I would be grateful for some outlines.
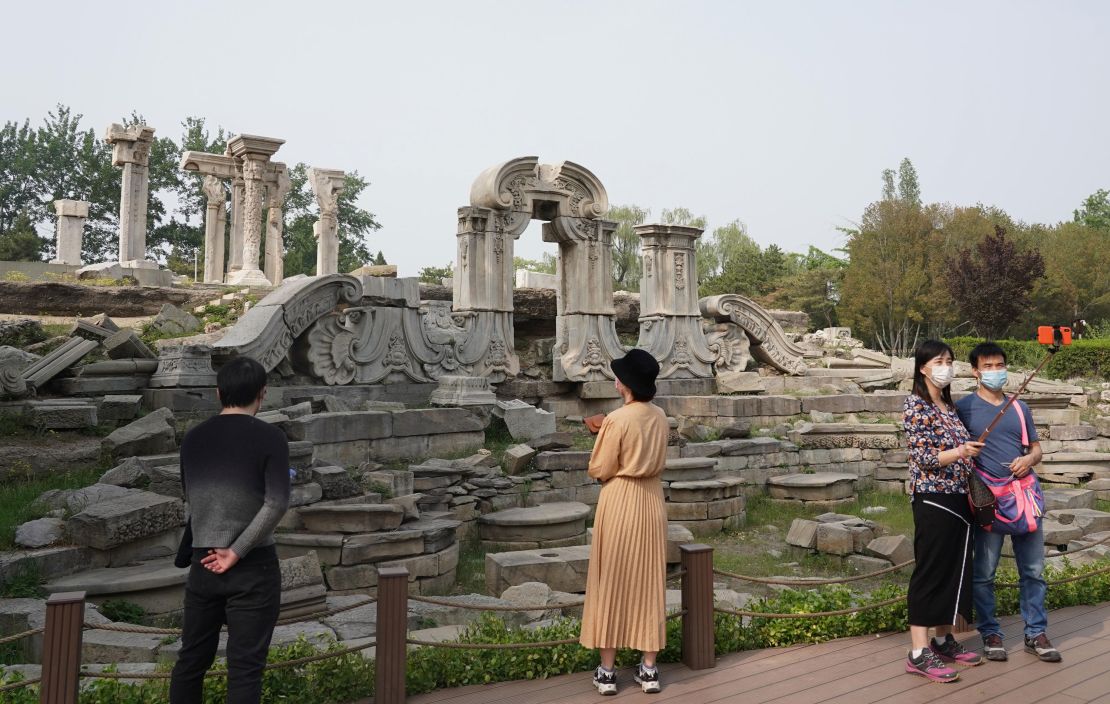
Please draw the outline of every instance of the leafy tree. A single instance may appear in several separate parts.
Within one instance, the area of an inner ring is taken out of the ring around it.
[[[750,237],[744,224],[737,219],[714,229],[711,235],[700,238],[696,246],[698,278],[699,285],[703,286],[716,277],[722,276],[726,266],[732,271],[748,257],[758,256],[760,252],[759,245]],[[701,295],[712,295],[700,289]]]
[[[973,252],[969,249],[962,249],[948,261],[947,280],[950,293],[961,314],[970,321],[979,335],[994,340],[1016,321],[1029,304],[1029,298],[1035,282],[1046,274],[1044,260],[1038,251],[1019,252],[1013,240],[1006,239],[1006,229],[996,224],[994,234],[980,241]]]
[[[285,226],[283,240],[285,251],[284,266],[285,276],[315,273],[317,245],[312,227],[319,217],[315,199],[307,182],[307,164],[298,163],[289,169],[291,186],[285,201]],[[355,201],[370,183],[355,172],[346,174],[344,190],[338,196],[339,271],[352,271],[371,259],[366,237],[380,227],[373,214],[359,207]]]
[[[48,244],[47,240],[37,234],[27,211],[23,211],[16,218],[12,226],[0,234],[0,261],[42,261],[42,254]]]
[[[1057,302],[1064,304],[1064,309],[1067,313],[1063,318],[1057,317],[1048,322],[1068,322],[1076,318],[1095,320],[1110,318],[1110,232],[1093,228],[1082,224],[1072,222],[1060,224],[1045,232],[1040,248],[1046,261],[1047,273],[1058,293]]]
[[[557,269],[557,259],[554,255],[544,252],[542,256],[541,260],[533,260],[521,257],[514,257],[514,271],[519,270],[523,270],[548,274],[555,274]]]
[[[374,258],[372,263],[377,266],[387,265],[387,262],[381,250],[379,250]]]
[[[437,267],[431,266],[420,269],[418,273],[419,279],[421,283],[436,285],[440,285],[442,280],[453,276],[453,263],[449,263],[446,267]]]
[[[618,290],[639,291],[642,263],[640,252],[640,237],[634,232],[633,227],[644,223],[650,215],[650,210],[634,205],[611,206],[606,218],[617,222],[618,226],[613,235],[612,263],[614,288]]]
[[[891,201],[897,198],[894,181],[895,173],[893,169],[884,169],[881,175],[883,186],[881,199],[885,201]]]
[[[1110,231],[1110,191],[1099,189],[1093,194],[1087,197],[1080,208],[1074,211],[1074,222],[1099,230]]]
[[[904,158],[900,164],[898,175],[898,196],[901,201],[907,204],[920,207],[922,203],[917,174],[915,169],[911,162],[908,158]]]
[[[13,228],[18,218],[24,215],[30,216],[31,211],[40,205],[39,181],[35,178],[38,164],[37,147],[37,131],[31,128],[29,120],[25,120],[22,125],[9,121],[0,130],[0,233],[4,233]]]

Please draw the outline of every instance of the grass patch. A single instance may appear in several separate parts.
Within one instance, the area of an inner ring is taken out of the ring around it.
[[[15,528],[27,521],[42,517],[46,512],[45,507],[36,503],[36,499],[44,492],[53,489],[72,489],[81,488],[95,483],[103,472],[102,468],[94,466],[64,473],[44,476],[39,475],[19,477],[9,476],[0,488],[0,550],[14,549]]]
[[[476,533],[460,545],[460,552],[458,564],[456,570],[456,580],[452,590],[452,595],[476,593],[486,594],[485,569],[485,551],[480,548]]]

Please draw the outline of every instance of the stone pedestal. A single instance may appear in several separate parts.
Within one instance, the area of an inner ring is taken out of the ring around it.
[[[148,170],[149,156],[155,130],[147,125],[124,126],[119,124],[111,124],[107,130],[104,140],[113,146],[113,164],[123,168],[119,223],[119,261],[122,267],[139,268],[157,268],[157,264],[146,259],[146,235],[149,192],[149,174]]]
[[[344,187],[345,175],[343,171],[331,169],[320,169],[313,167],[307,171],[308,181],[317,201],[320,211],[320,218],[314,225],[313,231],[317,242],[317,260],[316,275],[322,275],[338,273],[338,249],[339,245],[337,232],[338,196]]]
[[[212,347],[205,345],[184,345],[163,348],[160,354],[158,367],[148,384],[152,388],[177,387],[211,387],[216,385],[216,374],[211,365]]]
[[[641,239],[642,258],[640,332],[637,346],[651,352],[660,363],[660,378],[708,378],[713,376],[713,363],[717,356],[709,348],[702,329],[697,290],[695,243],[702,233],[701,228],[650,224],[635,226],[634,230]]]
[[[431,394],[430,403],[434,406],[457,406],[461,407],[482,406],[494,406],[497,400],[491,389],[489,381],[486,377],[445,376],[439,377],[439,387]]]
[[[213,175],[205,175],[203,188],[207,201],[205,220],[205,242],[204,283],[223,283],[223,268],[225,256],[224,235],[226,213],[225,209],[226,195],[220,179]]]
[[[83,230],[89,212],[89,202],[63,199],[54,201],[54,207],[57,215],[56,234],[56,257],[51,263],[73,265],[81,265],[82,244]]]

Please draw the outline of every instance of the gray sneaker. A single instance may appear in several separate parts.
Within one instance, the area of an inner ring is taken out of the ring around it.
[[[661,688],[658,670],[657,667],[648,670],[642,663],[638,665],[634,674],[634,680],[641,686],[643,693],[658,693]]]
[[[1025,650],[1030,653],[1037,655],[1040,660],[1046,662],[1061,662],[1062,658],[1059,652],[1051,643],[1045,634],[1041,633],[1033,637],[1025,636]]]
[[[984,645],[983,650],[985,657],[989,660],[1002,662],[1008,660],[1008,655],[1004,645],[1002,637],[998,634],[990,634],[983,638]]]

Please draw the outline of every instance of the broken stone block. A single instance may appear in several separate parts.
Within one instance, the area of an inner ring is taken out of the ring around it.
[[[556,431],[556,418],[555,414],[535,407],[523,401],[517,400],[510,401],[497,401],[493,413],[503,419],[510,434],[516,440],[525,441],[551,434]]]
[[[123,328],[110,336],[102,343],[107,351],[109,359],[157,359],[157,355],[141,340],[134,330],[127,328]]]
[[[311,468],[312,480],[321,487],[323,498],[327,500],[341,499],[359,495],[361,490],[358,484],[343,467],[333,466]]]
[[[1042,533],[1044,544],[1055,546],[1067,545],[1069,541],[1078,539],[1083,536],[1083,530],[1078,526],[1073,524],[1066,525],[1054,520],[1045,517],[1041,522]]]
[[[197,318],[169,303],[165,303],[158,314],[150,323],[153,328],[168,335],[179,335],[196,332],[201,329],[202,323]]]
[[[885,559],[894,564],[901,564],[914,558],[913,545],[911,540],[905,535],[898,534],[880,537],[870,541],[864,550],[865,554]]]
[[[129,457],[113,468],[105,472],[100,478],[98,483],[129,488],[144,488],[150,484],[150,478],[142,461],[134,457]]]
[[[538,452],[566,449],[573,445],[573,436],[568,432],[556,432],[529,441],[528,445]]]
[[[355,504],[322,506],[318,504],[298,509],[301,519],[308,530],[319,532],[364,533],[396,529],[401,523],[404,516],[403,507],[386,504]]]
[[[99,263],[87,265],[80,268],[75,272],[78,279],[93,279],[104,278],[116,280],[122,279],[123,275],[123,270],[118,262],[101,262]]]
[[[1074,524],[1082,530],[1084,535],[1095,532],[1110,530],[1110,513],[1092,509],[1081,508],[1077,509],[1064,509],[1048,511],[1046,515],[1065,525]]]
[[[510,587],[528,582],[542,582],[555,591],[574,593],[584,593],[588,566],[589,546],[574,546],[563,548],[555,548],[497,553],[487,553],[485,560],[486,585],[489,592],[500,594]]]
[[[93,504],[71,518],[67,525],[67,532],[73,542],[102,550],[108,550],[144,538],[161,534],[181,526],[184,521],[184,507],[181,500],[144,491],[131,491],[125,496]]]
[[[173,414],[169,409],[162,407],[149,414],[115,430],[103,440],[102,447],[108,452],[116,456],[154,455],[172,451],[176,446],[176,433],[173,424]]]
[[[888,561],[882,558],[858,554],[852,554],[847,557],[848,564],[858,573],[863,574],[867,574],[881,570],[892,566]]]
[[[816,533],[816,547],[818,551],[841,556],[851,554],[854,550],[853,533],[842,524],[828,523],[818,525]]]
[[[1088,489],[1064,489],[1054,488],[1043,490],[1045,502],[1045,511],[1060,509],[1068,509],[1083,508],[1094,509],[1096,497],[1095,491]]]
[[[141,410],[142,396],[138,394],[114,395],[105,395],[97,408],[99,422],[128,421],[135,419]]]
[[[27,384],[39,389],[64,370],[72,366],[100,346],[98,342],[77,338],[71,338],[63,344],[22,371],[21,376]]]
[[[715,378],[717,393],[722,394],[751,393],[763,393],[766,389],[762,378],[758,372],[732,371],[720,371]]]
[[[851,498],[855,495],[856,475],[828,472],[819,472],[812,474],[793,474],[771,477],[767,481],[768,494],[774,499],[789,499],[803,501],[832,501]]]
[[[343,543],[341,564],[350,565],[379,562],[385,560],[424,554],[424,543],[423,532],[416,530],[398,530],[371,534],[349,536]]]
[[[518,474],[526,469],[537,454],[537,451],[528,445],[524,444],[508,447],[504,454],[505,472],[509,475],[514,475]]]
[[[33,549],[46,547],[60,541],[65,536],[65,521],[60,518],[45,517],[26,522],[16,528],[14,542],[19,546]]]
[[[1055,441],[1080,441],[1094,439],[1098,434],[1098,429],[1092,425],[1052,425],[1049,430],[1049,437]]]
[[[39,428],[51,430],[72,430],[96,427],[98,423],[97,407],[91,404],[74,401],[70,403],[31,403],[28,410],[32,421]]]

